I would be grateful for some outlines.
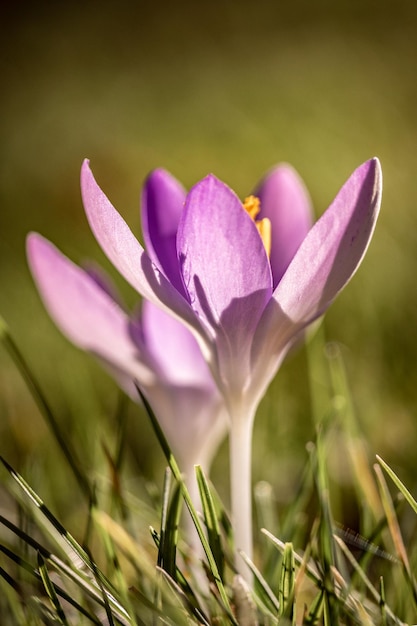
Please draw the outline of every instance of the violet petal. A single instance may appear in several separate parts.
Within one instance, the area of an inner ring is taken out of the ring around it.
[[[177,247],[185,285],[193,308],[212,330],[216,340],[220,369],[224,366],[230,370],[222,373],[225,378],[237,372],[237,365],[248,366],[241,357],[248,354],[254,331],[272,292],[272,279],[268,257],[255,225],[232,190],[214,176],[210,175],[195,185],[188,195],[178,230]]]
[[[339,192],[331,205],[313,227],[299,248],[265,310],[255,335],[251,357],[253,369],[252,387],[262,394],[289,348],[297,339],[304,328],[323,314],[330,304],[351,278],[360,264],[371,239],[380,207],[382,184],[382,177],[379,161],[375,158],[361,165],[351,176]]]
[[[376,158],[368,161],[355,170],[349,179],[343,186],[330,206],[308,233],[274,293],[274,298],[280,305],[282,309],[294,322],[301,323],[309,322],[322,314],[353,275],[357,269],[366,251],[373,233],[380,207],[382,187],[382,175],[379,162]]]
[[[159,374],[165,383],[190,386],[198,386],[212,391],[216,388],[209,369],[196,340],[189,330],[181,323],[161,309],[148,301],[143,301],[141,319],[143,341],[147,351],[158,367]]]
[[[152,383],[155,375],[138,353],[138,349],[130,338],[128,317],[111,297],[84,271],[59,252],[56,247],[37,233],[31,233],[27,240],[27,252],[30,268],[44,303],[50,315],[62,332],[77,346],[91,352],[145,384]]]
[[[184,297],[185,293],[179,269],[176,246],[176,238],[179,221],[183,209],[186,196],[185,190],[177,180],[163,169],[156,169],[148,177],[145,183],[142,195],[142,225],[143,235],[147,251],[151,259],[164,273],[167,278]]]
[[[274,287],[278,284],[301,243],[306,236],[312,225],[313,218],[310,197],[303,182],[295,170],[287,164],[282,164],[272,169],[264,178],[255,190],[255,194],[260,200],[261,208],[258,219],[269,218],[271,225],[271,251],[270,258]]]
[[[181,319],[200,336],[202,343],[204,334],[188,303],[150,259],[126,223],[110,202],[97,184],[90,169],[88,160],[84,160],[81,172],[81,186],[83,201],[89,223],[94,235],[108,258],[129,283],[144,297],[167,310]]]

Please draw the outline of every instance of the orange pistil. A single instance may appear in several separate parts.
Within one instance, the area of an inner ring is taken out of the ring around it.
[[[244,199],[243,206],[244,208],[254,222],[257,228],[263,243],[269,259],[270,256],[271,248],[271,223],[268,218],[264,218],[260,220],[255,219],[260,211],[260,200],[255,196],[251,195]]]

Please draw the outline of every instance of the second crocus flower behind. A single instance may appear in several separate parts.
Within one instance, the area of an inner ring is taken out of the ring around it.
[[[194,503],[199,502],[193,466],[198,463],[208,472],[214,455],[227,430],[227,418],[225,406],[195,339],[185,326],[151,303],[144,301],[140,312],[129,316],[120,303],[120,299],[109,279],[101,270],[84,270],[65,257],[55,246],[38,234],[32,232],[27,241],[28,261],[40,294],[49,314],[60,329],[75,345],[94,354],[130,396],[139,402],[135,383],[139,384],[153,409],[185,475]]]

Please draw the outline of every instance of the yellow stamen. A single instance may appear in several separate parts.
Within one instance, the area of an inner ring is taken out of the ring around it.
[[[260,235],[266,251],[268,258],[270,258],[271,248],[271,221],[267,218],[263,218],[263,219],[255,222],[257,228]]]
[[[251,195],[246,198],[243,203],[244,208],[255,223],[267,253],[268,257],[270,257],[271,247],[271,223],[268,218],[264,218],[260,220],[255,219],[260,211],[260,200],[255,196]]]
[[[256,217],[260,211],[260,199],[253,195],[249,195],[251,196],[246,197],[243,203],[243,206],[246,211],[254,221]]]

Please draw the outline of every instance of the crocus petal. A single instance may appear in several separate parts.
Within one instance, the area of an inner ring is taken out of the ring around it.
[[[312,208],[310,198],[303,182],[295,170],[287,164],[282,164],[272,169],[260,183],[254,193],[260,200],[261,209],[257,219],[269,218],[271,225],[271,251],[270,258],[274,288],[277,286],[294,255],[312,226]]]
[[[185,286],[189,294],[193,309],[211,328],[216,340],[220,371],[224,365],[230,371],[223,371],[222,375],[231,384],[233,368],[242,363],[251,343],[253,334],[264,308],[272,293],[272,280],[269,261],[261,239],[255,225],[232,190],[211,174],[195,186],[188,195],[178,230],[177,247]]]
[[[327,308],[356,271],[367,249],[374,229],[380,206],[382,187],[382,175],[379,162],[376,158],[365,163],[354,172],[339,192],[331,205],[313,227],[299,248],[266,308],[255,335],[252,354],[254,369],[252,385],[262,391],[265,387],[259,380],[269,382],[289,348],[305,327],[324,313]]]
[[[184,206],[186,195],[185,189],[176,179],[163,169],[157,169],[150,174],[145,182],[142,197],[142,225],[143,235],[147,251],[151,259],[164,273],[169,280],[185,298],[185,293],[179,269],[176,246],[176,235],[181,214]]]
[[[286,314],[295,322],[309,322],[322,314],[353,275],[358,267],[366,251],[373,233],[380,206],[382,187],[382,175],[379,161],[375,158],[358,167],[339,192],[331,205],[313,227],[303,242],[288,269],[274,293],[274,297]]]
[[[191,308],[184,298],[157,267],[153,263],[127,225],[97,184],[90,169],[88,160],[84,160],[81,172],[81,187],[84,206],[90,226],[98,242],[109,259],[124,277],[141,295],[180,318],[200,336],[201,347],[204,349],[204,334]]]
[[[148,301],[143,301],[141,316],[132,320],[132,336],[152,362],[157,379],[154,385],[142,385],[142,389],[151,405],[176,456],[180,463],[181,470],[194,474],[193,467],[196,463],[201,464],[208,470],[214,453],[227,431],[228,421],[224,402],[215,384],[209,369],[193,336],[185,326]],[[119,374],[118,381],[132,395],[132,389],[128,388],[126,378]]]
[[[205,388],[214,392],[215,386],[207,364],[203,356],[196,340],[189,330],[181,323],[148,301],[143,301],[141,318],[143,342],[148,352],[152,357],[161,378],[164,383]]]
[[[122,298],[116,286],[110,276],[97,263],[90,261],[82,263],[82,267],[86,272],[103,291],[111,298],[123,309],[125,309]]]
[[[129,331],[129,319],[116,303],[88,274],[65,257],[48,241],[36,233],[31,233],[27,240],[27,251],[29,264],[34,278],[45,305],[52,318],[64,334],[76,345],[95,354],[105,361],[145,384],[153,383],[155,375],[143,360],[139,361],[137,346],[131,341]]]
[[[149,386],[145,391],[148,400],[180,464],[182,470],[184,466],[188,469],[197,463],[204,465],[208,469],[216,449],[226,434],[228,426],[227,415],[219,395],[203,388],[171,385],[166,384]]]

